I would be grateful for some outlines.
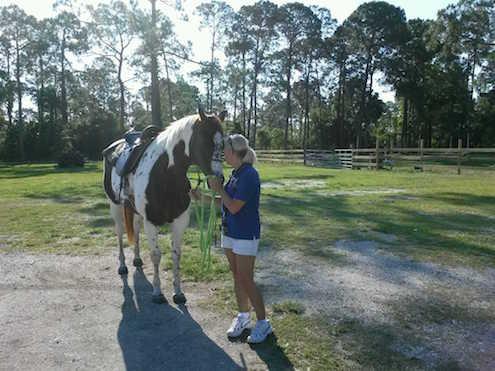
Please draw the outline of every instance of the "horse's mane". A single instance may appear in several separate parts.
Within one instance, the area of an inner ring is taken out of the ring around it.
[[[187,116],[171,123],[166,129],[161,132],[156,139],[157,144],[162,150],[167,152],[169,159],[173,159],[173,149],[180,140],[184,140],[185,144],[185,149],[186,155],[189,155],[189,144],[193,130],[193,125],[200,117],[196,114],[194,115]]]

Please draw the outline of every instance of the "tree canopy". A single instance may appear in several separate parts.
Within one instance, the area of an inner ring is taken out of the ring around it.
[[[460,139],[469,146],[495,146],[495,0],[461,0],[440,10],[435,20],[408,19],[403,9],[382,1],[363,2],[343,23],[336,22],[329,9],[290,2],[280,5],[264,0],[235,11],[226,1],[211,1],[200,4],[194,13],[202,19],[199,32],[208,33],[210,55],[207,60],[195,61],[191,54],[191,42],[180,42],[172,21],[163,10],[164,4],[151,0],[149,7],[141,8],[133,1],[108,0],[96,5],[77,8],[69,1],[54,2],[55,16],[38,20],[16,5],[0,7],[0,159],[10,161],[54,160],[63,149],[74,148],[93,160],[99,158],[101,149],[131,126],[141,128],[153,123],[165,126],[176,118],[195,112],[199,100],[211,111],[228,110],[227,132],[242,132],[256,148],[328,148],[371,145],[377,138],[388,145],[415,146],[421,138],[428,146],[448,146]],[[389,86],[395,93],[395,102],[383,102],[378,93],[380,85]],[[183,75],[180,68],[186,62],[197,67],[191,74]]]

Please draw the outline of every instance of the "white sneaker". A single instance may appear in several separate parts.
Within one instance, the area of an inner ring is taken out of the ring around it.
[[[269,321],[265,320],[266,321],[257,321],[256,325],[255,326],[252,330],[250,335],[248,336],[247,341],[249,343],[260,343],[264,341],[267,337],[267,336],[273,332],[273,330]]]
[[[243,331],[249,327],[250,322],[250,318],[238,314],[238,316],[234,318],[230,327],[227,331],[227,336],[230,337],[237,337],[241,335]]]

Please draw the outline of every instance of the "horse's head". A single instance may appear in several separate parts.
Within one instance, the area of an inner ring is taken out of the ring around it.
[[[192,163],[197,164],[205,175],[215,175],[220,176],[223,171],[222,163],[223,149],[223,134],[222,123],[226,116],[226,110],[218,115],[207,115],[200,107],[199,112],[199,118],[195,123],[193,127],[193,133],[191,139],[190,152]]]

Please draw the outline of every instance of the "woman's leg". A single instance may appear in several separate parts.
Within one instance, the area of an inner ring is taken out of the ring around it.
[[[224,249],[226,255],[229,262],[230,268],[232,272],[234,280],[234,285],[235,291],[239,312],[249,312],[249,303],[248,296],[246,292],[239,281],[239,278],[237,272],[237,268],[235,255],[232,251],[232,249]]]
[[[247,256],[243,255],[233,254],[235,258],[236,270],[238,277],[239,282],[242,287],[241,293],[243,290],[247,295],[249,299],[254,307],[258,320],[264,320],[266,315],[265,310],[263,299],[254,281],[254,270],[255,256]]]

